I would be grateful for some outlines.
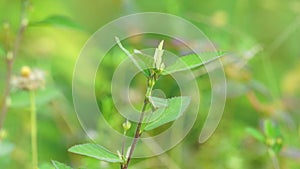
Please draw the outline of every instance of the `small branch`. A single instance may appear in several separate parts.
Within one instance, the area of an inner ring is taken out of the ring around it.
[[[7,53],[6,61],[7,63],[6,82],[3,96],[1,101],[2,109],[1,107],[0,122],[0,130],[2,129],[5,117],[6,117],[7,111],[7,102],[11,89],[12,72],[14,63],[15,60],[21,44],[22,38],[23,40],[24,33],[27,27],[28,23],[28,21],[26,17],[26,9],[27,1],[24,1],[23,4],[21,11],[21,21],[20,25],[16,38],[13,51]]]
[[[274,169],[280,169],[279,161],[277,155],[276,153],[275,155],[275,152],[271,150],[268,150],[268,153],[272,161],[272,163],[274,167]]]
[[[12,73],[13,61],[11,60],[7,60],[7,66],[6,81],[5,85],[4,94],[1,101],[2,109],[1,107],[0,122],[0,129],[1,131],[7,112],[7,99],[8,99],[11,88],[11,85],[10,85],[12,77]]]
[[[123,136],[122,147],[121,152],[121,156],[124,157],[125,155],[124,156],[125,151],[126,137],[126,132],[125,130],[123,135],[125,136]],[[123,164],[121,164],[120,168],[123,169]]]
[[[141,113],[140,117],[136,130],[133,142],[132,142],[127,161],[124,165],[122,169],[127,169],[129,164],[134,151],[138,140],[141,135],[141,131],[140,130],[143,122],[144,116],[145,111],[147,106],[149,102],[148,98],[146,97],[144,101],[144,102]]]
[[[137,126],[133,142],[132,143],[130,148],[128,157],[126,162],[122,167],[122,169],[127,169],[131,159],[137,143],[142,133],[141,132],[141,128],[143,123],[145,112],[147,106],[150,102],[149,101],[149,97],[150,97],[154,86],[158,78],[157,79],[157,75],[154,71],[153,73],[148,79],[148,83],[147,88],[143,105],[141,112],[140,118]]]

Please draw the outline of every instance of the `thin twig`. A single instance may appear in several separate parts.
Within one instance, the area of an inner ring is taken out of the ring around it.
[[[7,111],[7,102],[11,89],[11,84],[13,67],[15,60],[21,44],[22,38],[23,40],[24,33],[28,24],[28,22],[26,16],[26,9],[27,1],[24,1],[22,6],[21,13],[21,20],[20,25],[16,38],[14,45],[14,48],[12,52],[7,52],[6,62],[7,62],[6,82],[4,92],[1,103],[2,107],[1,109],[0,120],[0,130],[2,129],[5,117],[6,117]]]
[[[149,102],[148,98],[146,97],[144,101],[144,102],[141,113],[140,117],[136,130],[133,142],[132,141],[131,147],[129,151],[128,159],[127,160],[123,167],[123,169],[127,169],[129,164],[134,151],[138,140],[141,135],[141,131],[140,130],[143,122],[144,116],[145,111],[147,106]]]
[[[126,131],[124,131],[124,132],[123,136],[124,134],[122,144],[121,156],[124,157],[125,148],[126,140]],[[123,169],[123,164],[121,164],[120,168]]]

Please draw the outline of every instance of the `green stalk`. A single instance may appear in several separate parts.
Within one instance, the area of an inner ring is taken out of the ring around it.
[[[35,94],[35,92],[34,91],[30,91],[30,104],[31,122],[31,137],[32,155],[32,165],[33,169],[38,169],[38,160],[37,143],[37,128],[36,111]]]
[[[132,142],[128,158],[126,162],[123,167],[123,169],[127,169],[129,164],[134,151],[137,143],[141,135],[141,128],[144,117],[144,114],[148,103],[149,103],[147,99],[145,99],[141,113],[139,122],[138,123],[135,134],[133,142]]]
[[[128,167],[132,157],[134,151],[137,143],[142,133],[142,131],[141,129],[144,118],[145,112],[147,106],[150,102],[149,101],[149,97],[151,97],[151,94],[154,86],[157,79],[156,77],[156,73],[154,73],[148,80],[148,84],[147,88],[143,105],[141,112],[140,117],[135,133],[134,139],[131,145],[131,147],[129,151],[129,155],[127,160],[125,164],[120,166],[123,169],[128,169]]]
[[[272,161],[272,163],[274,167],[274,169],[280,169],[280,166],[279,161],[277,155],[273,150],[269,149],[268,148],[268,153]]]

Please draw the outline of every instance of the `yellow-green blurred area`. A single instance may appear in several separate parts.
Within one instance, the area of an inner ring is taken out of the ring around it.
[[[205,75],[197,77],[201,98],[199,114],[195,124],[185,139],[173,149],[159,156],[145,159],[134,159],[128,168],[137,169],[168,169],[251,169],[255,168],[268,169],[274,168],[274,162],[267,154],[267,146],[259,142],[246,132],[246,128],[251,127],[261,130],[261,123],[263,119],[271,119],[279,126],[284,141],[282,150],[278,155],[280,169],[297,169],[300,165],[300,84],[300,0],[283,1],[277,0],[230,0],[226,1],[170,0],[94,0],[87,1],[71,0],[61,1],[57,0],[45,1],[31,0],[26,9],[26,17],[29,21],[29,25],[25,31],[13,68],[13,75],[18,75],[22,66],[27,66],[44,70],[46,75],[46,84],[44,88],[36,92],[36,96],[38,127],[38,156],[40,169],[47,168],[52,168],[51,160],[59,161],[76,168],[94,169],[98,168],[105,169],[119,168],[118,164],[110,164],[86,157],[68,153],[67,149],[76,144],[90,141],[79,123],[72,102],[72,76],[76,60],[83,46],[92,34],[107,23],[122,16],[139,12],[162,12],[177,15],[193,23],[211,40],[218,50],[229,52],[230,57],[240,58],[239,64],[223,65],[227,79],[227,99],[223,117],[216,131],[208,141],[202,144],[198,142],[199,135],[209,109],[211,96],[209,77]],[[31,152],[29,98],[28,92],[17,90],[13,88],[8,99],[8,109],[0,139],[0,169],[31,169]],[[105,57],[98,72],[95,82],[95,92],[99,106],[110,125],[122,133],[121,125],[124,121],[113,105],[111,94],[111,78],[117,66],[126,56],[119,48],[115,47]],[[17,34],[20,24],[22,0],[0,0],[0,97],[4,94],[7,72],[6,56],[14,47]],[[132,37],[124,41],[124,45],[128,50],[156,47],[159,41],[167,37],[157,36]],[[131,84],[131,99],[137,103],[136,107],[142,107],[138,103],[143,100],[141,92],[145,92],[146,79],[138,74]],[[169,96],[178,95],[179,91],[173,78],[166,78],[163,83],[158,84],[157,88],[163,89]],[[52,22],[46,24],[32,24],[54,16],[64,16],[62,22],[71,22],[66,26]],[[168,40],[166,44],[174,52],[180,53],[180,48],[171,44]],[[96,137],[98,131],[91,131]],[[111,138],[96,138],[109,140]]]

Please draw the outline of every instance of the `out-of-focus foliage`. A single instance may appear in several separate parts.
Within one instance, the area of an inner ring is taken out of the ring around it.
[[[268,155],[268,146],[259,142],[269,136],[273,137],[273,131],[268,130],[264,131],[263,119],[270,119],[280,130],[280,136],[283,140],[282,147],[272,147],[277,151],[278,165],[283,169],[297,169],[300,165],[300,115],[300,89],[299,85],[300,79],[300,52],[299,48],[300,26],[300,2],[296,0],[285,1],[273,0],[262,0],[258,1],[244,0],[221,1],[177,0],[154,1],[140,0],[116,0],[108,1],[102,0],[82,1],[78,0],[52,1],[31,0],[28,11],[29,25],[24,35],[13,70],[13,74],[17,75],[21,67],[25,65],[45,70],[46,74],[46,87],[37,94],[38,146],[40,168],[53,168],[50,160],[57,160],[75,168],[96,168],[111,169],[120,167],[116,164],[110,164],[93,159],[68,153],[67,149],[75,144],[90,141],[78,122],[72,103],[72,77],[76,59],[88,38],[98,29],[110,21],[124,15],[139,12],[165,12],[180,16],[190,21],[202,30],[220,51],[228,51],[225,58],[230,60],[223,66],[227,77],[227,101],[223,117],[218,128],[210,140],[203,144],[198,144],[198,136],[210,106],[211,92],[209,77],[203,74],[203,70],[195,70],[195,75],[199,75],[198,81],[201,98],[200,110],[195,125],[187,136],[178,146],[162,155],[148,159],[133,159],[131,168],[198,168],[231,169],[274,168],[275,163]],[[3,129],[0,133],[0,168],[16,169],[20,168],[29,169],[31,165],[30,132],[30,117],[27,93],[12,90],[8,100],[9,108]],[[114,47],[107,55],[100,64],[95,83],[95,92],[99,106],[108,122],[112,127],[121,132],[124,119],[117,111],[111,98],[110,83],[116,66],[127,56]],[[21,0],[0,0],[0,97],[4,92],[4,88],[6,76],[6,54],[13,47],[20,21]],[[170,51],[183,55],[186,51],[179,46],[174,45],[171,40],[159,35],[155,36],[135,36],[125,40],[124,46],[134,49],[141,49],[145,47],[154,47],[162,39],[166,39],[165,43]],[[131,84],[130,91],[132,103],[140,106],[145,88],[144,77],[138,74]],[[173,96],[179,93],[178,87],[172,78],[167,78],[157,82],[157,88],[163,88],[166,96]],[[108,139],[97,137],[97,131],[86,131],[96,139]],[[247,128],[255,129],[245,133]],[[63,165],[55,161],[57,167]]]

